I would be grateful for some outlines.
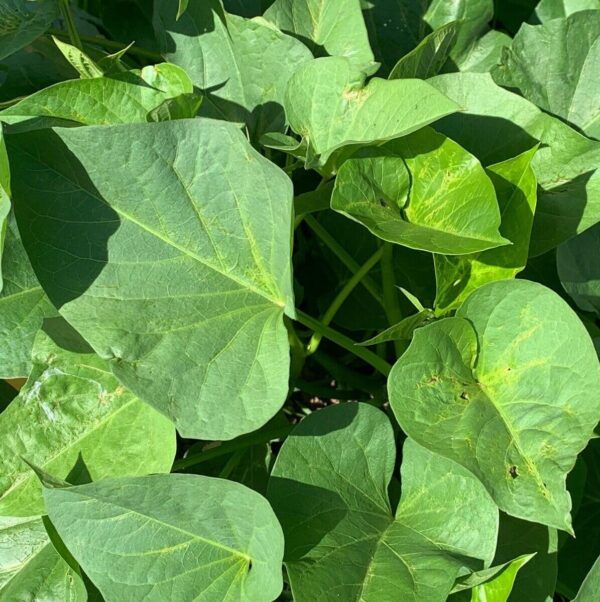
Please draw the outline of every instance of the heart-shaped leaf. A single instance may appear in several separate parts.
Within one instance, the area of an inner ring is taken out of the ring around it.
[[[284,173],[257,153],[235,125],[203,118],[150,124],[46,130],[11,137],[10,159],[17,184],[14,190],[17,217],[33,266],[46,292],[63,315],[110,365],[119,379],[136,394],[172,418],[182,435],[202,439],[229,439],[262,426],[281,406],[288,392],[289,351],[283,313],[294,316],[290,258],[292,187]]]
[[[491,561],[495,548],[498,520],[497,509],[478,480],[464,468],[427,450],[409,439],[404,445],[401,474],[402,496],[395,513],[391,511],[387,489],[394,470],[396,452],[391,424],[382,412],[366,404],[349,403],[324,409],[305,418],[285,442],[277,458],[269,485],[268,496],[282,524],[286,540],[285,560],[294,597],[297,602],[312,602],[334,600],[376,602],[388,599],[392,591],[394,599],[419,602],[444,602],[461,567],[480,568]]]
[[[571,501],[565,482],[579,452],[586,446],[600,417],[600,367],[591,339],[576,315],[557,294],[538,284],[526,281],[503,281],[485,285],[470,295],[457,312],[457,317],[448,318],[417,330],[409,349],[396,363],[389,377],[388,386],[392,408],[404,431],[427,448],[460,463],[479,477],[501,509],[514,516],[571,531]]]
[[[141,600],[159,602],[174,598],[181,600],[203,599],[210,600],[271,602],[282,590],[281,562],[283,555],[283,535],[272,509],[264,498],[257,493],[235,482],[195,475],[172,474],[117,478],[73,487],[44,488],[44,497],[49,517],[68,548],[108,602]]]

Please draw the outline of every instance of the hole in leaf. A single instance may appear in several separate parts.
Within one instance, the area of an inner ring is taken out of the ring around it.
[[[517,466],[513,465],[511,467],[510,465],[509,472],[510,476],[514,479],[516,479],[519,475]]]

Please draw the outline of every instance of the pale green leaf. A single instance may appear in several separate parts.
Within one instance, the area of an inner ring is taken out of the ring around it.
[[[283,555],[283,535],[272,509],[263,497],[238,483],[204,476],[173,474],[111,479],[74,487],[44,489],[44,495],[49,517],[68,548],[108,602],[163,602],[167,600],[185,600],[269,602],[277,597],[282,588],[281,563]]]
[[[47,30],[60,13],[57,0],[3,0],[0,4],[0,59],[4,58],[26,46]]]
[[[169,121],[179,119],[185,119],[194,118],[197,114],[202,102],[203,97],[194,93],[186,93],[163,101],[160,105],[153,109],[148,113],[147,120],[153,122]]]
[[[0,599],[7,602],[36,601],[85,602],[87,598],[86,590],[80,575],[74,571],[58,553],[49,539],[41,517],[0,517]]]
[[[423,39],[416,48],[401,58],[396,64],[389,75],[389,79],[398,79],[411,78],[426,79],[438,74],[449,57],[455,41],[459,26],[457,22],[451,22],[434,31]]]
[[[394,470],[396,452],[391,424],[382,412],[366,404],[349,403],[324,409],[307,416],[287,439],[278,455],[269,485],[268,496],[282,524],[286,541],[285,561],[295,602],[327,602],[331,600],[378,602],[392,598],[406,602],[445,602],[460,570],[465,566],[475,570],[490,562],[494,552],[497,532],[497,509],[483,487],[473,475],[455,463],[431,453],[409,439],[404,444],[401,473],[402,495],[395,513],[391,510],[387,489]]]
[[[203,118],[150,124],[60,129],[34,132],[11,137],[9,150],[15,181],[16,214],[32,261],[46,292],[65,317],[109,364],[118,378],[137,395],[171,417],[183,436],[205,439],[229,439],[262,426],[281,407],[288,390],[289,349],[282,314],[294,315],[291,269],[292,184],[284,173],[256,152],[235,125]]]
[[[4,286],[2,269],[3,259],[3,254],[11,207],[10,196],[10,169],[6,147],[4,139],[3,125],[0,122],[0,294]]]
[[[576,597],[573,602],[596,602],[600,596],[600,559],[599,557],[585,579]]]
[[[139,122],[146,122],[148,113],[162,104],[165,100],[193,92],[193,84],[183,69],[175,65],[165,63],[157,65],[144,67],[141,71],[134,71],[117,74],[110,77],[97,77],[90,79],[69,80],[56,84],[27,97],[11,107],[0,112],[0,118],[10,123],[24,121],[36,117],[50,117],[68,120],[85,125],[97,125]]]
[[[367,85],[356,80],[350,63],[346,58],[332,58],[315,59],[302,67],[292,76],[288,85],[285,103],[286,113],[292,128],[308,142],[311,157],[306,166],[324,165],[336,149],[356,143],[367,144],[389,140],[403,136],[456,111],[459,107],[424,81],[411,79],[390,81],[377,78],[371,79]]]
[[[600,0],[541,0],[537,6],[534,14],[536,19],[543,23],[552,19],[567,17],[576,12],[593,9],[600,9]]]
[[[542,143],[533,160],[532,165],[539,185],[537,206],[531,238],[530,255],[540,255],[588,228],[600,220],[600,142],[586,138],[559,120],[543,112],[527,100],[496,85],[489,74],[469,73],[457,73],[437,76],[427,81],[463,107],[463,111],[438,122],[435,127],[477,156],[485,166],[504,161],[532,148],[538,140]]]
[[[600,366],[590,337],[576,315],[557,294],[536,283],[520,280],[487,284],[473,292],[457,311],[457,317],[445,319],[417,330],[409,349],[396,363],[389,377],[388,386],[392,408],[404,431],[428,449],[459,462],[480,478],[500,508],[511,515],[571,532],[571,501],[565,482],[578,454],[587,444],[600,417],[600,400],[596,393],[600,385]]]
[[[451,140],[429,128],[424,129],[381,146],[365,149],[355,154],[343,164],[337,177],[331,203],[332,208],[363,224],[375,235],[385,240],[417,249],[449,254],[464,254],[499,246],[508,243],[498,232],[500,224],[500,213],[493,184],[476,158]]]
[[[512,41],[511,37],[505,33],[497,30],[491,30],[481,37],[472,45],[455,61],[460,71],[467,72],[488,72],[500,62],[503,48],[510,45]]]
[[[62,41],[54,36],[51,37],[60,51],[70,64],[79,74],[82,79],[87,79],[101,77],[104,75],[103,70],[96,64],[94,60],[77,47]]]
[[[81,339],[72,336],[68,343],[75,351],[64,349],[43,332],[37,337],[33,352],[33,369],[25,386],[0,417],[0,515],[26,516],[44,513],[40,484],[22,457],[64,479],[76,467],[94,480],[110,476],[169,472],[175,453],[175,432],[171,423],[154,409],[141,401],[119,384],[106,363],[89,350]],[[66,348],[65,340],[59,343]]]
[[[564,288],[582,310],[600,314],[600,225],[597,225],[560,246],[557,253],[557,264],[559,277]]]
[[[445,312],[460,305],[475,289],[489,282],[514,278],[527,264],[530,236],[537,200],[537,183],[531,164],[533,158],[538,146],[512,159],[490,166],[487,171],[495,187],[502,218],[500,233],[513,244],[473,254],[461,256],[434,255],[437,287],[435,306],[438,312]]]
[[[348,59],[354,71],[362,72],[367,75],[373,74],[379,66],[374,60],[361,10],[360,0],[336,0],[335,2],[319,0],[275,0],[274,4],[265,12],[265,18],[273,23],[283,31],[291,34],[306,43],[315,57],[344,57]]]
[[[493,72],[495,80],[504,86],[518,89],[523,96],[543,109],[572,123],[589,136],[600,138],[600,40],[600,10],[576,12],[565,19],[554,19],[542,25],[523,25],[515,37],[511,46],[504,49],[501,63]]]
[[[292,74],[300,65],[312,59],[311,53],[302,43],[283,33],[263,19],[248,20],[234,15],[225,15],[220,0],[207,0],[191,3],[179,20],[175,18],[176,5],[169,0],[156,0],[155,5],[155,24],[159,32],[164,55],[172,62],[184,68],[190,76],[194,84],[206,94],[200,112],[201,116],[230,121],[246,125],[252,138],[258,140],[263,133],[285,130],[285,116],[282,105],[287,82]]]
[[[35,335],[42,325],[44,318],[56,315],[56,310],[50,302],[40,285],[32,268],[18,233],[16,224],[13,219],[9,222],[5,243],[6,247],[2,259],[2,267],[4,286],[0,296],[0,377],[5,378],[27,377],[31,369],[31,351]]]
[[[475,586],[471,593],[471,602],[508,602],[511,593],[517,576],[521,568],[527,564],[532,559],[533,555],[523,555],[508,563],[503,567],[501,571],[490,580]]]

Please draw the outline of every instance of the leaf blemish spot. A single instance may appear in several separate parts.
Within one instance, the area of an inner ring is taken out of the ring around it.
[[[509,475],[514,479],[516,479],[519,475],[518,469],[516,465],[511,465],[509,469]]]

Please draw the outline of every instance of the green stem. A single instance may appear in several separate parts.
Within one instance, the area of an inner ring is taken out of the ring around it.
[[[337,258],[353,273],[360,269],[360,266],[326,229],[310,214],[304,214],[304,221]],[[361,283],[377,302],[383,307],[384,303],[381,293],[372,279],[367,276],[362,279]]]
[[[323,324],[318,320],[310,316],[299,310],[296,310],[296,320],[308,328],[319,333],[324,337],[350,352],[370,365],[386,377],[391,369],[391,365],[371,351],[365,348],[358,346],[353,340],[346,336]]]
[[[101,37],[82,35],[79,37],[82,42],[91,45],[101,46],[107,49],[116,51],[123,50],[128,45]],[[131,55],[136,55],[140,57],[155,61],[163,61],[163,56],[159,53],[135,46],[133,46],[126,51]],[[48,30],[50,34],[60,38],[67,38],[70,36],[63,31],[57,30]]]
[[[68,34],[71,44],[80,50],[83,50],[82,42],[76,28],[71,10],[70,9],[69,0],[60,0],[60,8],[61,12]]]
[[[228,479],[232,472],[237,467],[241,460],[246,450],[240,449],[231,456],[228,460],[223,468],[219,474],[219,478]]]
[[[182,470],[214,459],[222,456],[242,450],[255,445],[265,444],[273,440],[287,437],[294,427],[291,423],[280,427],[254,433],[250,436],[240,438],[225,442],[218,446],[194,455],[175,461],[173,466],[173,470]]]
[[[382,245],[383,252],[382,263],[382,277],[383,291],[384,307],[390,327],[401,321],[402,317],[402,312],[400,307],[395,279],[394,267],[393,246],[391,243],[387,242]],[[400,342],[395,340],[394,344],[397,355],[401,354]]]
[[[340,308],[352,292],[365,277],[372,268],[378,263],[382,256],[384,247],[380,247],[352,276],[336,296],[326,311],[321,320],[321,324],[328,327],[331,322]],[[318,348],[322,339],[322,335],[316,331],[312,336],[307,347],[307,354],[311,356]]]

